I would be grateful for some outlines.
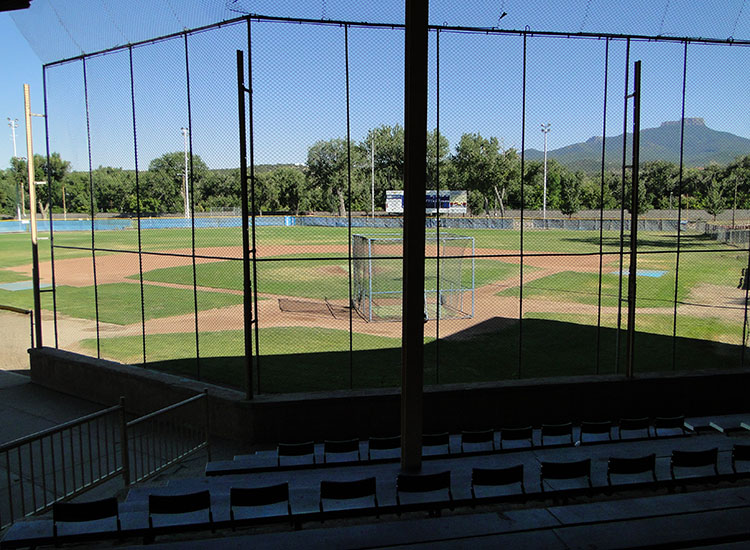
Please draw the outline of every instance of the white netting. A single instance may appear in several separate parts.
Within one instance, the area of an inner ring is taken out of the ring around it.
[[[401,234],[360,235],[355,233],[352,237],[353,273],[353,306],[367,321],[401,320],[403,291],[403,238]],[[425,242],[425,311],[428,319],[444,319],[469,318],[473,316],[474,293],[474,238],[449,233],[427,234]]]

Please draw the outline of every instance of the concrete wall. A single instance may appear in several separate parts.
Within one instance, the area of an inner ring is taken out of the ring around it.
[[[141,415],[174,403],[208,388],[212,431],[215,435],[249,443],[268,443],[392,435],[399,432],[400,396],[398,389],[346,391],[258,396],[251,402],[244,400],[243,393],[199,382],[50,348],[30,349],[32,379],[35,383],[106,405],[116,404],[121,395],[125,396],[127,411]],[[750,385],[750,370],[642,375],[630,381],[621,376],[571,377],[438,386],[425,388],[425,432],[449,431],[455,433],[463,429],[477,429],[568,421],[618,419],[622,417],[679,415],[698,416],[748,412],[747,389]]]

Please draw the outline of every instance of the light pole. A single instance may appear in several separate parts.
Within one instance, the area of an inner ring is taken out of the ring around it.
[[[18,119],[12,119],[9,117],[7,117],[8,125],[11,129],[12,138],[13,146],[13,158],[17,158],[16,140],[16,136],[15,131],[18,126]],[[22,216],[23,192],[23,187],[17,184],[17,193],[16,204],[17,218],[20,223]]]
[[[18,119],[12,119],[9,117],[7,117],[8,125],[11,129],[12,134],[13,150],[13,158],[17,157],[16,142],[16,138],[15,131],[18,126]]]
[[[188,140],[189,130],[183,126],[181,130],[184,140],[184,166],[183,181],[184,203],[184,216],[187,220],[190,216],[190,208],[188,186]]]
[[[550,123],[544,124],[543,122],[541,125],[541,130],[544,136],[544,164],[543,187],[543,219],[546,220],[546,213],[547,191],[547,136],[550,130]]]

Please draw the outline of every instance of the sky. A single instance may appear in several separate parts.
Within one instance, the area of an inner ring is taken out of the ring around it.
[[[51,147],[80,170],[101,165],[131,168],[145,169],[150,161],[164,153],[183,150],[182,127],[191,127],[192,148],[212,169],[238,166],[236,78],[236,49],[246,49],[245,23],[190,36],[188,50],[190,69],[190,112],[187,107],[184,39],[179,38],[133,49],[134,98],[131,94],[128,50],[89,59],[86,65],[88,92],[88,132],[83,91],[83,67],[80,61],[48,69],[48,107]],[[440,128],[453,149],[464,132],[498,137],[504,147],[543,148],[542,124],[550,123],[550,150],[603,134],[605,41],[530,36],[527,41],[525,128],[523,122],[523,40],[516,35],[440,33]],[[0,96],[4,117],[18,118],[17,144],[20,156],[25,156],[22,83],[32,84],[32,110],[43,111],[41,63],[203,25],[249,12],[273,16],[403,23],[403,1],[385,0],[368,4],[346,1],[252,0],[160,2],[140,0],[138,10],[124,10],[122,1],[34,0],[31,11],[14,15],[0,14],[0,57],[5,61]],[[339,27],[253,22],[254,151],[256,163],[305,163],[308,148],[317,140],[347,137],[345,30]],[[542,31],[622,33],[742,39],[750,37],[750,7],[742,0],[575,0],[563,3],[546,0],[464,1],[432,0],[430,23]],[[361,141],[374,126],[403,123],[403,30],[350,28],[348,32],[350,129],[352,140]],[[689,45],[684,116],[704,118],[709,127],[750,138],[750,118],[746,80],[750,47]],[[643,61],[643,129],[681,118],[684,46],[679,43],[632,42],[629,61]],[[623,133],[625,41],[609,42],[606,135]],[[437,37],[430,33],[429,128],[437,125]],[[5,137],[0,140],[0,168],[7,167],[13,151],[10,130],[4,118]],[[44,122],[34,118],[35,151],[44,152]],[[133,103],[135,107],[137,149],[133,133]],[[31,46],[18,31],[31,38]]]
[[[36,113],[43,113],[42,74],[42,64],[7,13],[0,13],[0,59],[2,59],[2,78],[0,78],[0,120],[2,124],[2,138],[0,138],[0,168],[7,168],[13,155],[13,145],[11,129],[8,125],[8,118],[14,121],[18,118],[18,127],[16,131],[16,147],[18,156],[26,157],[26,135],[25,130],[23,84],[27,82],[30,86],[32,111]],[[34,118],[32,135],[35,139],[35,151],[44,153],[44,129],[42,119]]]

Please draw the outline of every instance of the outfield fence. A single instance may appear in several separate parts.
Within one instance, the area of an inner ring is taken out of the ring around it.
[[[395,127],[403,122],[403,25],[262,17],[255,15],[44,65],[47,155],[57,152],[72,163],[76,176],[65,191],[50,183],[40,193],[54,211],[67,195],[67,208],[87,212],[89,220],[41,221],[40,230],[49,233],[49,262],[42,271],[54,288],[43,296],[43,307],[55,313],[54,332],[47,331],[44,343],[261,393],[397,386],[400,382],[400,326],[366,322],[354,306],[352,235],[362,228],[386,232],[403,227],[401,217],[358,217],[399,178],[399,163],[369,163],[369,134],[388,133],[398,143]],[[475,250],[462,256],[476,265],[474,312],[470,319],[430,319],[425,325],[425,381],[431,385],[574,374],[624,374],[628,336],[635,336],[634,372],[746,366],[747,292],[736,284],[750,261],[750,243],[706,233],[698,215],[682,202],[688,190],[683,177],[687,108],[709,100],[744,113],[746,98],[734,92],[734,71],[713,75],[711,98],[700,95],[708,68],[742,66],[750,43],[685,38],[431,26],[430,30],[429,127],[439,139],[427,167],[428,190],[459,186],[445,165],[463,136],[499,136],[498,152],[519,160],[484,196],[498,212],[512,205],[513,217],[448,217],[443,211],[428,217],[427,227],[474,239]],[[642,150],[641,163],[671,155],[680,173],[663,183],[675,214],[668,219],[640,218],[631,228],[630,193],[633,120],[633,64],[643,60],[644,106],[662,120],[677,120],[658,153]],[[555,112],[551,140],[562,125],[600,138],[586,142],[596,158],[572,159],[569,172],[588,174],[583,188],[552,165],[544,180],[538,128]],[[264,216],[255,201],[269,203],[282,195],[303,211],[321,201],[344,216]],[[322,165],[315,180],[307,169],[290,168],[284,176],[255,173],[260,164],[288,163],[279,151]],[[565,205],[586,193],[600,207],[584,216],[559,217]],[[439,251],[427,247],[426,279],[439,279]],[[228,215],[193,215],[198,199]],[[373,260],[373,272],[401,260],[398,255]],[[134,211],[134,219],[114,218],[104,210]],[[239,130],[247,128],[247,142],[238,148]],[[26,227],[3,221],[0,230]]]
[[[426,228],[471,229],[500,229],[519,230],[522,224],[527,229],[550,229],[596,231],[600,229],[608,231],[630,230],[630,220],[580,218],[574,217],[541,219],[513,217],[446,217],[426,219]],[[193,228],[227,228],[242,227],[242,217],[218,217],[204,216],[194,220],[182,218],[121,218],[94,221],[94,231],[119,230],[156,229]],[[362,228],[403,228],[403,218],[381,216],[377,217],[357,216],[348,217],[336,216],[286,216],[256,216],[254,222],[256,226],[272,226],[347,227]],[[718,231],[732,231],[722,226],[715,226],[701,221],[689,222],[685,220],[652,218],[638,220],[638,229],[644,231],[674,232],[679,224],[682,230],[701,231],[704,226],[707,233],[718,234]],[[63,232],[74,231],[91,232],[91,220],[76,220],[54,221],[55,231]],[[0,222],[0,233],[30,232],[28,223],[10,222]],[[51,228],[48,220],[37,221],[38,230],[48,232]],[[716,238],[728,242],[748,242],[744,241],[733,241]]]

